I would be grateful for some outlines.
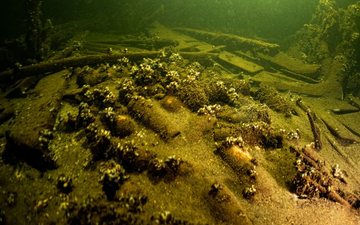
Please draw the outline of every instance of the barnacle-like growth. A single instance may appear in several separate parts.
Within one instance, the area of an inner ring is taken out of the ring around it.
[[[108,130],[101,128],[100,129],[96,123],[92,123],[86,127],[85,130],[86,137],[90,148],[93,155],[93,159],[96,160],[104,159],[105,158],[109,158],[111,155],[112,146],[111,139],[111,132]]]
[[[297,113],[295,110],[293,105],[276,91],[274,88],[270,87],[262,87],[253,93],[253,97],[257,100],[261,101],[260,102],[265,104],[274,111],[283,113],[287,116],[296,115]]]
[[[125,173],[125,171],[120,164],[119,164],[112,160],[104,162],[100,166],[100,171],[102,174],[100,181],[101,182],[103,186],[103,190],[106,195],[107,199],[110,200],[114,199],[117,190],[119,189],[120,185],[124,183],[128,178],[128,177]]]
[[[205,91],[201,84],[191,77],[181,83],[180,87],[178,89],[177,95],[191,110],[196,112],[198,110],[205,105],[207,105],[209,101]]]
[[[108,87],[104,87],[106,88],[96,88],[92,90],[87,90],[84,94],[85,101],[89,103],[89,104],[93,104],[99,107],[100,108],[104,108],[113,106],[116,100],[116,96],[112,93]]]
[[[156,182],[163,178],[166,180],[172,180],[176,178],[182,171],[182,166],[185,162],[183,160],[174,156],[170,156],[165,160],[158,159],[156,158],[150,162],[149,168],[148,172],[151,178]]]
[[[94,115],[90,108],[89,104],[82,102],[79,106],[79,112],[77,118],[77,127],[85,127],[87,126],[95,120],[95,116]]]

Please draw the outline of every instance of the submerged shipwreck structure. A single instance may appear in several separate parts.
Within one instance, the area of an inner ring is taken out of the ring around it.
[[[181,27],[169,27],[155,21],[157,16],[165,10],[163,6],[141,20],[139,27],[147,31],[143,35],[123,35],[82,30],[83,21],[55,26],[40,20],[41,1],[28,0],[28,31],[24,37],[25,48],[16,50],[27,52],[26,59],[13,57],[19,53],[10,54],[2,60],[0,108],[0,224],[280,224],[359,224],[360,188],[360,97],[359,60],[360,2],[340,8],[331,0],[320,0],[311,21],[300,29],[285,47],[278,43],[232,34]],[[3,52],[16,51],[8,45],[1,48]],[[14,59],[22,62],[12,66]]]

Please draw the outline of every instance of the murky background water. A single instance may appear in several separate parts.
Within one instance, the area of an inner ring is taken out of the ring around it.
[[[181,0],[173,1],[157,0],[153,1],[147,0],[138,1],[122,0],[77,0],[73,1],[57,0],[49,0],[43,2],[42,6],[43,10],[43,19],[48,18],[52,20],[53,24],[65,23],[73,20],[89,20],[93,21],[93,29],[104,30],[123,33],[129,32],[140,31],[150,22],[157,20],[167,25],[182,26],[211,29],[226,32],[247,35],[255,35],[266,38],[274,39],[283,38],[294,33],[297,30],[305,23],[309,21],[318,1],[314,0],[247,0],[243,1],[235,0]],[[0,13],[1,27],[1,38],[13,37],[24,32],[25,27],[24,23],[25,17],[24,0],[13,1],[9,0],[5,0],[1,3],[7,7],[1,7]],[[342,0],[338,4],[343,6],[356,1]]]

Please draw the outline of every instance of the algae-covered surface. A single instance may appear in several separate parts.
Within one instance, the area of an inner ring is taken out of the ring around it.
[[[233,34],[183,27],[173,28],[152,20],[165,10],[163,6],[153,12],[141,23],[152,22],[144,28],[145,33],[123,34],[80,29],[87,22],[81,21],[61,25],[60,34],[54,31],[51,35],[57,37],[68,32],[72,34],[62,48],[47,54],[44,58],[35,62],[8,68],[0,73],[1,86],[0,113],[0,224],[238,224],[242,225],[285,224],[360,224],[359,208],[360,204],[360,126],[360,97],[347,83],[356,76],[358,65],[354,58],[358,53],[356,42],[346,38],[349,31],[357,26],[359,22],[334,24],[328,15],[335,7],[331,1],[320,1],[312,20],[298,32],[296,37],[288,48],[272,41]],[[345,19],[356,17],[359,2],[340,10],[334,17],[343,15]],[[346,37],[334,48],[330,48],[332,32]],[[332,26],[339,26],[337,33]]]

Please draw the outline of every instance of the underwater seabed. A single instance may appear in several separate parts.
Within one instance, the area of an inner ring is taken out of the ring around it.
[[[149,37],[125,36],[82,31],[63,51],[54,52],[48,61],[2,72],[0,80],[19,79],[14,85],[3,91],[0,108],[1,161],[0,168],[0,224],[255,224],[359,224],[360,150],[360,99],[350,96],[344,98],[339,77],[343,63],[340,58],[327,58],[320,64],[308,64],[283,52],[277,44],[233,35],[183,28],[171,29],[156,22],[149,30]]]

